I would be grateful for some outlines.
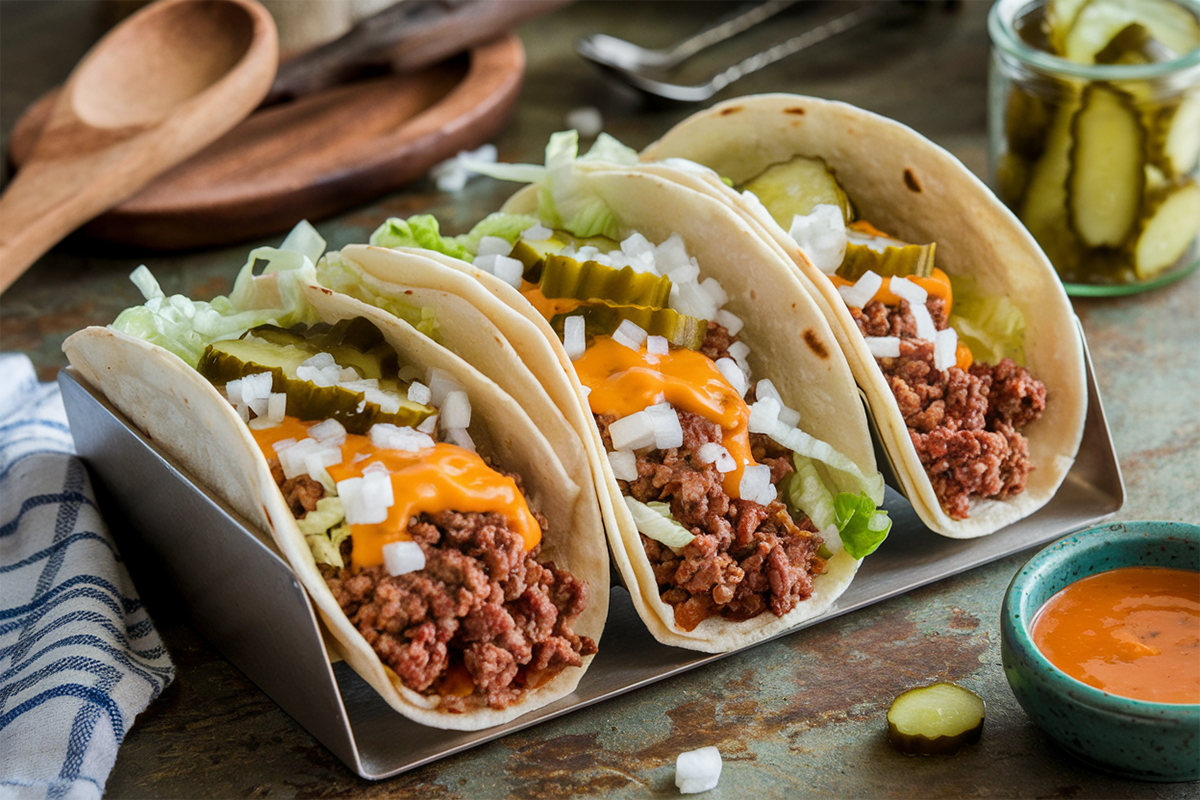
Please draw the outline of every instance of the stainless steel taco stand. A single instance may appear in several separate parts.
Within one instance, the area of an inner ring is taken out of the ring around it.
[[[86,463],[103,512],[128,524],[110,526],[123,552],[144,551],[176,587],[195,627],[250,679],[356,773],[369,780],[389,777],[725,657],[661,646],[646,632],[621,586],[612,588],[610,612],[598,656],[573,695],[505,725],[482,732],[442,731],[421,726],[397,714],[343,662],[330,663],[313,609],[291,570],[266,537],[198,485],[70,368],[60,373],[59,382],[79,455]],[[1074,466],[1054,499],[1036,514],[996,534],[973,540],[948,540],[924,528],[905,499],[889,488],[885,505],[895,522],[887,543],[866,560],[851,586],[829,613],[807,624],[816,624],[1003,557],[1054,540],[1117,511],[1124,502],[1124,487],[1084,342],[1090,402],[1083,440]]]

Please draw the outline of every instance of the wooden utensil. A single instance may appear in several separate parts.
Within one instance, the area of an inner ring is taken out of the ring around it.
[[[195,153],[233,127],[259,104],[271,85],[279,58],[274,19],[254,0],[159,0],[118,25],[90,50],[68,78],[29,157],[0,199],[0,292],[7,288],[40,256],[79,225],[135,193],[157,175]]]

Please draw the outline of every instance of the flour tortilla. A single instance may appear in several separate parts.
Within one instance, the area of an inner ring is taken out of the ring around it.
[[[1069,301],[1054,270],[1030,234],[980,180],[948,152],[899,123],[846,104],[795,95],[773,94],[736,98],[691,116],[641,153],[645,160],[689,159],[717,172],[682,171],[683,181],[739,210],[744,219],[792,262],[831,325],[867,398],[886,452],[905,494],[926,526],[949,538],[972,538],[993,533],[1035,512],[1052,498],[1073,465],[1083,433],[1087,404],[1082,335]],[[721,181],[718,174],[739,185],[773,164],[786,162],[797,155],[818,156],[826,162],[856,206],[860,217],[904,241],[937,243],[937,265],[951,275],[970,275],[985,295],[1006,296],[1020,307],[1026,321],[1025,364],[1047,387],[1048,407],[1041,418],[1024,429],[1034,467],[1024,492],[1006,500],[973,500],[968,520],[954,520],[943,511],[910,438],[897,403],[838,292],[759,203],[740,196]]]
[[[731,298],[725,308],[747,320],[741,337],[752,349],[750,360],[756,378],[771,377],[788,405],[801,413],[800,427],[849,456],[867,475],[877,471],[866,416],[847,365],[826,322],[785,259],[731,209],[709,195],[640,169],[596,164],[576,165],[577,176],[615,212],[623,236],[637,231],[658,242],[677,232],[682,236],[690,253],[698,258],[704,277],[717,277]],[[613,560],[643,622],[660,643],[706,652],[727,652],[775,636],[826,612],[849,585],[859,565],[834,539],[826,573],[816,577],[814,595],[781,618],[769,613],[739,623],[711,617],[689,632],[675,627],[673,607],[661,601],[653,572],[610,466],[574,371],[557,335],[516,289],[458,259],[423,253],[451,271],[433,283],[442,288],[463,293],[503,328],[514,348],[547,386],[572,387],[576,412],[566,416],[581,421],[592,440],[588,450],[602,489],[601,500]],[[410,276],[402,259],[386,259],[377,248],[354,247],[341,252],[376,279],[403,285]],[[534,214],[536,187],[529,187],[510,199],[503,211]],[[405,259],[422,252],[398,250]]]
[[[564,670],[505,710],[483,709],[458,714],[439,709],[437,701],[404,687],[392,670],[384,665],[341,610],[320,574],[304,537],[271,476],[267,462],[235,410],[211,384],[185,362],[162,348],[106,328],[92,327],[71,336],[63,346],[72,365],[138,427],[183,464],[198,481],[225,500],[255,526],[269,534],[308,591],[340,654],[399,713],[424,725],[442,729],[477,730],[502,724],[571,693],[594,657],[587,657],[582,668]],[[569,474],[562,463],[576,458],[580,443],[562,427],[543,431],[520,404],[467,362],[482,354],[463,344],[457,355],[386,312],[321,287],[308,287],[304,294],[326,323],[361,316],[375,323],[398,353],[402,363],[447,370],[466,389],[474,410],[469,430],[481,453],[493,455],[500,466],[521,475],[530,505],[548,517],[540,560],[551,560],[588,584],[588,606],[574,625],[576,632],[599,642],[608,609],[609,567],[602,526],[588,472]],[[456,306],[457,323],[466,326],[488,322],[471,306]]]

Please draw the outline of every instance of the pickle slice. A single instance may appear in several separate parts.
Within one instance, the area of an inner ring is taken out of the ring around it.
[[[517,241],[509,255],[518,260],[525,266],[524,279],[534,284],[540,280],[542,264],[547,256],[558,254],[569,247],[576,251],[582,247],[591,246],[604,253],[620,249],[620,244],[614,240],[603,236],[580,238],[563,231],[556,230],[549,239],[541,240],[522,239]]]
[[[739,191],[749,191],[761,201],[778,224],[785,230],[789,230],[795,215],[807,216],[818,204],[831,204],[841,208],[846,223],[853,221],[854,213],[849,199],[824,161],[819,158],[803,156],[797,156],[788,161],[773,165],[739,187]]]
[[[1117,33],[1109,43],[1094,56],[1095,64],[1144,64],[1168,61],[1175,57],[1173,53],[1153,36],[1147,28],[1139,23],[1131,23]]]
[[[589,336],[611,335],[625,319],[636,324],[650,335],[664,336],[674,346],[699,351],[707,335],[707,320],[681,314],[670,308],[655,308],[633,305],[622,305],[604,301],[596,301],[583,304],[573,311],[554,316],[549,323],[562,338],[566,317],[581,315],[585,318],[585,334]]]
[[[1062,55],[1069,60],[1084,64],[1097,63],[1096,56],[1130,25],[1136,23],[1146,28],[1150,35],[1176,58],[1200,46],[1200,19],[1186,9],[1170,0],[1089,0],[1078,12],[1064,41]]]
[[[436,412],[434,408],[407,400],[407,387],[393,377],[378,379],[378,389],[390,398],[387,404],[367,399],[367,392],[345,386],[320,386],[296,377],[296,368],[320,351],[314,342],[299,337],[300,344],[285,344],[249,336],[241,339],[219,341],[207,347],[196,369],[214,384],[223,384],[250,374],[269,372],[273,375],[272,391],[287,394],[286,414],[305,420],[336,419],[351,433],[365,433],[376,423],[385,422],[401,426],[414,426]],[[363,359],[367,356],[346,345],[338,345],[342,353],[353,352]],[[277,337],[279,328],[267,333]],[[343,366],[347,365],[333,356]]]
[[[1200,92],[1193,92],[1182,97],[1179,102],[1162,108],[1155,116],[1150,126],[1148,150],[1152,161],[1161,168],[1168,177],[1176,178],[1190,173],[1200,160]]]
[[[1008,151],[1031,161],[1035,160],[1041,156],[1045,146],[1046,136],[1052,121],[1053,106],[1044,99],[1025,90],[1018,85],[1013,85],[1009,92],[1004,117],[1005,135]]]
[[[1182,257],[1200,232],[1200,185],[1193,180],[1153,193],[1148,199],[1147,210],[1132,241],[1133,260],[1137,277],[1142,280],[1154,277],[1174,264]]]
[[[1013,152],[1003,152],[998,158],[995,171],[997,193],[1006,205],[1014,207],[1018,204],[1028,185],[1032,169],[1031,162]]]
[[[1045,31],[1052,51],[1060,55],[1065,52],[1065,42],[1068,34],[1073,26],[1081,9],[1089,0],[1048,0],[1045,9]]]
[[[983,699],[972,691],[953,683],[937,683],[907,691],[894,698],[887,715],[890,742],[899,751],[908,754],[952,754],[966,744],[978,742],[981,736],[985,717],[985,705]]]
[[[539,285],[543,295],[548,298],[570,298],[584,301],[603,300],[616,304],[664,308],[669,301],[671,282],[669,278],[648,272],[638,272],[628,266],[619,269],[592,261],[580,262],[568,256],[550,255],[544,259]]]
[[[906,244],[879,249],[873,245],[848,242],[844,260],[835,273],[848,281],[857,281],[869,270],[883,277],[928,277],[933,274],[935,243],[922,245]]]
[[[1142,198],[1145,178],[1143,155],[1145,151],[1145,134],[1130,98],[1125,94],[1105,84],[1095,83],[1086,87],[1081,100],[1081,105],[1072,122],[1073,143],[1067,180],[1067,202],[1071,226],[1087,246],[1119,246],[1124,242],[1136,222]]]
[[[1078,262],[1082,248],[1067,219],[1067,176],[1070,169],[1071,135],[1071,121],[1078,107],[1078,100],[1062,103],[1047,134],[1045,149],[1042,156],[1034,165],[1023,197],[1017,208],[1017,215],[1042,247],[1050,259],[1060,271],[1069,270]]]

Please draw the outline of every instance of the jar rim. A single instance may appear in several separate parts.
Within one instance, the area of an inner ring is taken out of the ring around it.
[[[1200,65],[1200,47],[1170,61],[1142,64],[1080,64],[1030,46],[1018,36],[1013,26],[1013,20],[1022,12],[1038,4],[1045,4],[1046,0],[996,0],[989,11],[987,24],[989,35],[994,46],[1025,63],[1041,69],[1086,80],[1103,81],[1142,80],[1157,78],[1177,73]],[[1200,17],[1200,0],[1172,0],[1177,4],[1189,8]]]

